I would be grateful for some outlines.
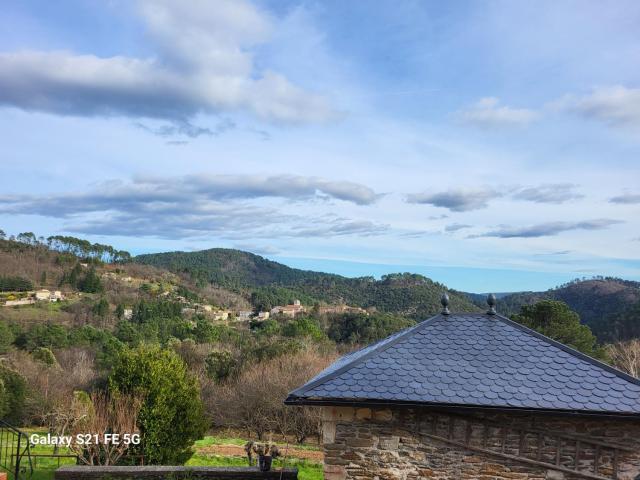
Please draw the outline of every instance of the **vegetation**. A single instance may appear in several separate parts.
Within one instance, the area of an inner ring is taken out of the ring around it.
[[[0,292],[13,291],[21,292],[33,290],[33,284],[30,280],[17,276],[0,276]]]
[[[564,302],[574,311],[578,313],[583,323],[591,328],[600,342],[626,340],[638,336],[638,322],[633,320],[638,318],[638,306],[640,302],[640,283],[611,277],[596,277],[588,279],[577,279],[544,292],[521,292],[502,296],[499,300],[499,311],[504,314],[510,315],[518,312],[523,305],[530,305],[543,300],[555,300]],[[484,299],[474,299],[479,306],[483,306]]]
[[[242,292],[248,292],[255,309],[267,309],[274,306],[289,303],[296,298],[308,305],[323,302],[333,304],[342,302],[364,308],[372,307],[384,312],[407,316],[416,319],[424,319],[440,311],[440,298],[446,287],[418,274],[403,273],[387,275],[376,281],[373,277],[349,278],[331,274],[294,269],[247,252],[225,249],[212,249],[198,252],[176,252],[141,255],[132,259],[137,262],[187,274],[201,283],[211,282],[226,288]],[[475,311],[479,309],[463,294],[449,290],[451,308],[456,311]]]
[[[12,239],[0,239],[0,278],[19,278],[34,288],[60,288],[67,299],[58,303],[43,302],[18,308],[0,308],[0,413],[13,423],[35,425],[57,434],[83,428],[82,421],[94,421],[113,430],[132,428],[118,422],[117,410],[137,411],[135,401],[141,401],[135,427],[143,436],[143,445],[128,452],[79,452],[85,456],[123,463],[133,461],[129,455],[144,455],[146,463],[236,462],[201,453],[190,458],[193,444],[208,430],[231,429],[246,440],[277,436],[294,444],[318,437],[318,410],[283,406],[282,401],[289,391],[308,380],[342,354],[404,329],[440,310],[440,296],[446,287],[417,274],[400,274],[352,279],[335,275],[297,270],[241,251],[217,249],[204,252],[145,255],[128,262],[117,250],[67,237],[38,239],[32,234],[22,234]],[[499,312],[515,307],[514,319],[540,332],[591,355],[606,358],[587,327],[580,324],[579,311],[553,298],[529,298],[520,305],[512,294],[499,301]],[[309,309],[295,318],[274,314],[268,320],[236,321],[214,320],[215,310],[264,310],[291,302],[298,298]],[[638,311],[625,309],[592,323],[599,335],[611,334],[610,340],[637,336]],[[638,375],[637,344],[630,341],[606,347],[607,355],[619,369]],[[604,298],[630,298],[633,283],[610,279],[589,280]],[[462,293],[449,291],[452,311],[485,311],[486,305],[475,306]],[[323,313],[325,304],[358,306],[368,310],[357,313]],[[311,479],[321,470],[314,464],[300,463]],[[561,288],[579,289],[588,288],[576,283]],[[21,295],[17,288],[1,296]],[[197,305],[211,306],[209,313]]]
[[[512,316],[513,320],[559,342],[569,346],[590,356],[604,360],[606,359],[606,352],[597,346],[596,339],[589,327],[580,323],[580,317],[563,302],[545,300],[532,305],[526,305],[522,307],[520,313]]]
[[[193,454],[191,447],[195,441],[203,436],[207,427],[204,417],[198,382],[187,370],[186,366],[179,356],[170,351],[151,346],[140,346],[133,350],[125,349],[118,357],[109,379],[109,388],[113,394],[125,393],[143,398],[143,402],[138,418],[138,424],[142,437],[141,445],[133,448],[144,455],[146,463],[163,465],[184,464]]]

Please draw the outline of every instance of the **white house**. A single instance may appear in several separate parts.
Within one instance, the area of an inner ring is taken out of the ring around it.
[[[42,289],[35,292],[35,299],[39,301],[49,300],[51,295],[50,291],[46,289]]]

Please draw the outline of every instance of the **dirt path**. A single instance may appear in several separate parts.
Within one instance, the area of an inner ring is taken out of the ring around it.
[[[225,456],[247,456],[243,446],[235,445],[207,445],[209,446],[199,447],[196,449],[198,453],[205,454],[209,454]],[[308,460],[317,463],[321,463],[323,460],[323,454],[321,451],[298,449],[290,446],[287,453],[288,457]],[[278,445],[284,457],[287,446]]]

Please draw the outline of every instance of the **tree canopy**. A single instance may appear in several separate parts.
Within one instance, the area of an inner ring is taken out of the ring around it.
[[[519,314],[511,316],[513,320],[561,343],[567,345],[588,355],[602,360],[606,359],[606,354],[603,349],[598,346],[595,337],[588,326],[581,324],[579,315],[573,311],[564,302],[549,300],[544,300],[532,305],[522,306]]]
[[[142,437],[139,450],[145,457],[145,462],[151,464],[183,464],[192,456],[192,444],[204,435],[206,426],[198,383],[194,376],[187,372],[187,367],[176,353],[153,346],[142,345],[134,349],[124,349],[117,359],[109,379],[109,386],[112,393],[124,393],[143,397],[144,401],[138,419],[138,425]]]

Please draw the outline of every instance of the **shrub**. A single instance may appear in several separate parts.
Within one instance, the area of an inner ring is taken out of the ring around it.
[[[0,364],[0,380],[4,388],[3,394],[3,398],[0,402],[3,408],[4,412],[3,418],[7,419],[11,423],[17,425],[21,425],[25,415],[26,381],[22,376],[13,370]]]
[[[195,441],[203,436],[206,427],[197,379],[187,372],[186,366],[176,353],[153,346],[142,345],[134,349],[124,349],[117,358],[109,380],[109,387],[114,394],[119,392],[144,398],[138,419],[142,440],[137,450],[145,456],[145,462],[152,464],[184,464],[193,454],[191,447]]]

